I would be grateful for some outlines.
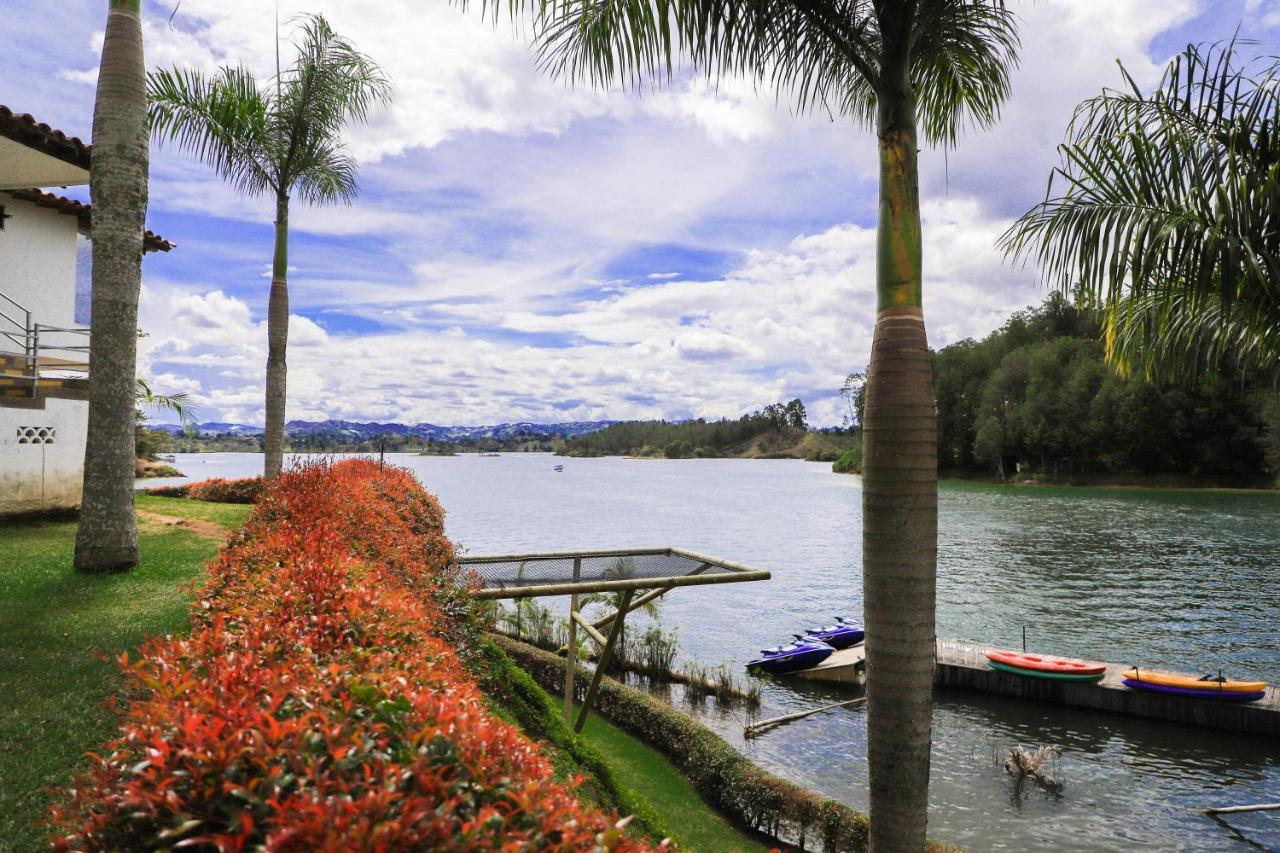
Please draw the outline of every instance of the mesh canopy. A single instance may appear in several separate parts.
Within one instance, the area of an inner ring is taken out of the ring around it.
[[[503,593],[512,590],[528,590],[530,594],[551,594],[609,589],[674,586],[767,579],[769,573],[714,558],[677,549],[644,550],[467,557],[460,560],[463,567],[475,572],[482,581],[480,597],[503,597]]]

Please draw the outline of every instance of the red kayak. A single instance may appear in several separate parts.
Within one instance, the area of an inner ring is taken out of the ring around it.
[[[1101,675],[1106,673],[1106,664],[1049,655],[1042,655],[992,649],[985,653],[989,660],[1009,666],[1039,672],[1076,675]]]

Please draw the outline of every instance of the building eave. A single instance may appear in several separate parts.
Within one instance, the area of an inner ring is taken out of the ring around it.
[[[83,232],[91,236],[92,205],[34,188],[5,190],[8,195],[18,200],[28,202],[44,208],[51,209],[63,214],[76,217]],[[168,252],[177,245],[147,229],[144,233],[144,252]]]

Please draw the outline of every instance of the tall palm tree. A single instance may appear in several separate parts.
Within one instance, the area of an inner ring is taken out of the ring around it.
[[[144,226],[148,195],[149,152],[140,0],[110,0],[95,101],[90,190],[93,207],[91,375],[83,493],[74,557],[75,568],[85,572],[125,571],[138,563],[137,531],[134,510],[134,403],[138,301],[140,292]]]
[[[298,54],[292,66],[278,73],[268,86],[260,86],[248,69],[225,67],[212,76],[187,67],[156,71],[148,76],[152,130],[207,163],[240,192],[249,195],[272,194],[275,202],[275,237],[267,324],[268,346],[265,401],[264,474],[269,479],[276,476],[282,468],[286,394],[286,354],[288,334],[288,222],[291,196],[296,193],[306,204],[350,203],[357,194],[357,164],[344,150],[342,131],[351,123],[366,121],[371,108],[390,99],[390,85],[378,65],[333,31],[324,17],[315,14],[302,19]]]
[[[1185,376],[1222,368],[1246,375],[1280,377],[1280,231],[1274,226],[1280,215],[1280,63],[1275,57],[1241,62],[1234,42],[1188,48],[1169,65],[1154,91],[1145,94],[1122,66],[1124,89],[1107,90],[1077,107],[1045,200],[1023,215],[1001,238],[1007,254],[1038,264],[1048,283],[1103,308],[1108,355],[1123,369],[1139,366],[1150,375]]]
[[[769,82],[793,96],[800,107],[835,111],[876,132],[880,156],[876,318],[863,429],[863,559],[868,681],[871,844],[877,850],[920,850],[925,841],[930,745],[936,570],[936,420],[922,306],[922,256],[917,169],[917,144],[952,144],[965,123],[985,126],[996,122],[1019,46],[1012,17],[1001,0],[526,0],[478,0],[494,17],[505,9],[534,15],[544,64],[555,73],[606,83],[669,76],[683,58],[709,76],[744,75]]]

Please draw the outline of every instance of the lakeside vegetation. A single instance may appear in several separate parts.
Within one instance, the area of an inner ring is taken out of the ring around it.
[[[798,398],[785,403],[775,403],[736,419],[668,421],[664,420],[619,422],[598,431],[569,438],[558,454],[576,457],[625,456],[674,459],[697,458],[801,458],[813,461],[832,461],[853,442],[853,436],[842,430],[813,430],[808,427],[805,406]]]
[[[1275,391],[1230,378],[1206,375],[1194,383],[1157,382],[1140,375],[1125,375],[1106,362],[1100,314],[1078,309],[1056,293],[1037,308],[1015,313],[1003,327],[980,341],[966,340],[941,349],[934,357],[939,433],[939,468],[984,473],[1004,479],[1043,478],[1053,480],[1125,474],[1153,477],[1167,476],[1237,485],[1274,483],[1280,468],[1280,412]]]

